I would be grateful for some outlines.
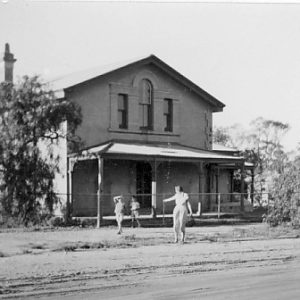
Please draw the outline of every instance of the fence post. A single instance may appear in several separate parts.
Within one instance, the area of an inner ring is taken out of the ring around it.
[[[220,219],[220,215],[221,207],[220,208],[221,204],[221,195],[222,194],[218,193],[218,221]]]
[[[202,206],[201,200],[198,200],[198,210],[196,214],[199,216],[201,216],[201,212],[202,208],[201,206]],[[202,198],[202,193],[201,196]]]
[[[241,212],[244,212],[244,199],[245,193],[244,188],[245,172],[244,174],[245,170],[244,162],[245,164],[244,160],[241,165],[241,188],[240,186],[241,190],[240,207]]]
[[[74,168],[76,162],[75,159],[69,158],[67,160],[67,196],[66,209],[66,213],[65,218],[68,223],[72,218],[73,196],[72,179]]]
[[[270,204],[269,197],[267,197],[267,215],[269,215],[269,206]],[[261,199],[262,198],[264,193],[262,193]]]
[[[163,200],[165,199],[164,195],[165,196],[163,193],[162,206],[163,204],[163,226],[165,226],[165,202]]]
[[[152,218],[156,218],[157,202],[157,164],[155,159],[154,162],[151,163],[152,173],[151,193],[151,205],[152,209],[151,210],[151,214]]]
[[[98,156],[98,178],[97,197],[97,228],[100,228],[101,223],[102,219],[101,196],[101,190],[103,178],[103,158],[100,156]]]

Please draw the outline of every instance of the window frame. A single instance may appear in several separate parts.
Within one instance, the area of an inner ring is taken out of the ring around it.
[[[163,107],[164,125],[164,132],[173,132],[173,99],[169,98],[165,98],[163,103]],[[167,102],[167,111],[166,113],[165,106]]]
[[[128,129],[128,94],[122,93],[118,93],[118,128],[121,129]],[[121,108],[120,105],[120,97],[122,97],[123,105],[125,107]],[[121,113],[122,118],[122,122],[120,122],[119,117],[119,113]]]
[[[153,86],[150,80],[146,79],[142,79],[140,83],[140,97],[139,102],[140,112],[139,112],[142,125],[141,124],[140,129],[145,130],[153,130],[153,98],[154,100],[153,93]]]

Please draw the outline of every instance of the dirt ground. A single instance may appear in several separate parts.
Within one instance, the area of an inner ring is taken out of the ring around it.
[[[263,224],[252,224],[252,225],[196,227],[187,228],[187,242],[183,245],[173,243],[172,228],[126,228],[121,236],[117,235],[115,227],[96,229],[74,229],[39,231],[0,231],[0,299],[18,298],[27,299],[37,298],[48,299],[117,299],[122,295],[122,299],[170,299],[185,298],[183,293],[194,299],[202,298],[209,299],[224,299],[211,292],[221,290],[223,297],[227,290],[227,299],[249,299],[240,295],[233,298],[233,279],[241,286],[256,280],[258,284],[262,282],[259,278],[266,274],[263,278],[272,288],[275,297],[269,299],[279,299],[280,292],[278,280],[283,281],[285,277],[290,285],[289,292],[300,293],[297,288],[300,277],[300,231],[284,227],[273,229]],[[262,288],[268,297],[272,295],[264,284]],[[281,274],[280,278],[272,278],[277,274]],[[292,293],[290,299],[294,299]]]

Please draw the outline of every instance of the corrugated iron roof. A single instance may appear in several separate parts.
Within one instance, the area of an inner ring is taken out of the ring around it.
[[[86,157],[104,154],[121,155],[119,156],[126,155],[146,156],[155,157],[176,158],[197,159],[203,159],[222,160],[239,161],[243,160],[243,157],[234,156],[222,154],[217,153],[213,151],[208,151],[171,144],[167,145],[164,145],[156,144],[157,145],[145,144],[125,143],[119,142],[111,142],[98,146],[92,147],[82,152],[82,157]]]
[[[239,150],[237,148],[233,148],[225,146],[215,143],[213,143],[213,150],[216,151],[234,152],[238,152]]]

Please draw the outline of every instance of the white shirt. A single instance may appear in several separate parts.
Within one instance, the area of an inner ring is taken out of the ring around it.
[[[135,201],[131,202],[131,210],[136,210],[140,209],[140,205],[139,202]]]
[[[179,205],[185,205],[187,200],[189,199],[188,194],[187,194],[183,192],[179,192],[181,193],[177,193],[172,197],[167,200],[171,201],[169,200],[175,200],[176,206]]]

